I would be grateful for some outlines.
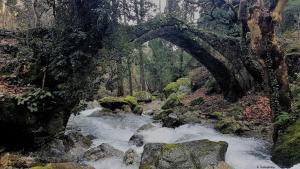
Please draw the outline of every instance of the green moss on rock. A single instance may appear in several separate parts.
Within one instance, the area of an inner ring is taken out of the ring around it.
[[[169,151],[170,151],[178,146],[179,145],[173,144],[164,144],[163,146],[163,150],[164,152]]]
[[[300,119],[298,119],[295,123],[289,126],[286,130],[286,131],[279,135],[279,138],[277,143],[276,143],[272,152],[272,160],[279,165],[283,167],[291,167],[296,164],[300,162]]]
[[[167,85],[164,89],[163,91],[166,97],[168,97],[173,93],[178,93],[178,92],[182,93],[186,93],[190,92],[191,88],[191,83],[192,85],[191,79],[187,78],[181,78],[176,81],[177,82],[172,82]]]
[[[216,119],[221,119],[223,116],[223,112],[213,112],[211,116]]]
[[[242,126],[232,117],[226,117],[221,120],[216,123],[215,128],[216,129],[222,133],[225,134],[238,134],[242,132]]]
[[[182,101],[185,95],[184,94],[180,94],[175,93],[171,94],[165,102],[162,107],[163,110],[164,108],[164,110],[173,108],[177,106],[183,106],[184,104],[183,105]]]
[[[100,105],[103,107],[114,111],[115,110],[123,110],[127,112],[131,112],[132,111],[137,107],[138,107],[138,103],[136,98],[132,96],[120,97],[114,97],[108,96],[110,97],[105,97],[99,100]]]
[[[136,97],[132,96],[126,96],[124,99],[125,102],[129,103],[132,108],[134,108],[138,106],[138,103]]]

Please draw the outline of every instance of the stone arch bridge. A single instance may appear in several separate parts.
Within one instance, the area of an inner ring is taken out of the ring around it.
[[[240,97],[244,95],[246,91],[252,88],[255,83],[255,80],[243,62],[240,44],[240,40],[237,38],[219,35],[211,32],[197,29],[190,26],[182,21],[172,17],[163,17],[159,18],[155,18],[152,20],[143,24],[135,26],[129,28],[129,34],[131,42],[142,43],[149,41],[156,38],[162,38],[178,46],[194,57],[210,71],[218,83],[224,94],[225,99],[231,101],[235,101]]]

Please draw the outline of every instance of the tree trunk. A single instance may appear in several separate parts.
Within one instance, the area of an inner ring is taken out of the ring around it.
[[[286,2],[286,0],[279,0],[276,7],[268,10],[264,7],[263,2],[259,1],[256,6],[259,6],[250,13],[250,18],[248,21],[249,28],[251,33],[251,50],[263,60],[265,64],[265,68],[267,73],[268,84],[270,89],[270,105],[274,116],[273,118],[274,122],[278,116],[280,112],[289,112],[291,108],[291,102],[288,77],[287,67],[283,51],[277,43],[276,38],[275,32],[275,28],[278,23],[280,19],[281,13]],[[275,125],[273,138],[276,143],[278,131],[281,126]]]
[[[124,88],[123,73],[122,63],[122,59],[120,56],[117,61],[117,75],[118,73],[117,77],[118,75],[117,86],[118,86],[117,89],[117,95],[120,96],[124,96]]]
[[[139,61],[140,71],[140,76],[141,90],[144,91],[146,90],[145,76],[144,63],[144,59],[142,47],[139,47],[139,59],[140,63]]]
[[[133,89],[132,74],[131,68],[132,62],[131,64],[131,60],[130,57],[127,61],[128,75],[129,89],[130,94],[132,97],[133,93]]]

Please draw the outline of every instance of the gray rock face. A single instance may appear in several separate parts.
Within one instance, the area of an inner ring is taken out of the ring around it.
[[[134,145],[138,147],[140,147],[144,145],[144,136],[140,134],[135,134],[130,138],[129,143],[130,145]]]
[[[225,155],[227,150],[228,144],[225,142],[214,142],[207,140],[199,140],[197,141],[187,142],[183,143],[175,144],[150,143],[145,145],[141,160],[140,169],[204,169],[210,166],[217,166],[220,162],[225,160]]]
[[[129,165],[133,165],[133,164],[138,162],[138,156],[135,150],[131,149],[130,149],[126,151],[123,159],[124,164]]]
[[[40,151],[37,151],[34,155],[38,161],[49,163],[56,163],[68,161],[75,161],[91,146],[92,142],[90,138],[86,136],[84,136],[79,132],[72,132],[63,136],[63,138],[58,139],[54,139],[50,142],[41,147]]]
[[[108,144],[104,143],[96,147],[91,149],[84,153],[83,158],[85,160],[92,161],[96,161],[104,158],[115,157],[120,157],[120,158],[124,156],[124,152],[121,151],[116,149]]]

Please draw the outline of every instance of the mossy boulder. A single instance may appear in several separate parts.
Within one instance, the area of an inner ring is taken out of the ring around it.
[[[113,111],[118,111],[132,112],[137,114],[141,114],[142,110],[143,111],[141,107],[139,107],[138,103],[136,98],[132,96],[128,96],[124,97],[105,97],[99,100],[100,105],[105,108],[109,109]]]
[[[211,166],[217,166],[220,162],[225,161],[225,155],[227,150],[228,144],[225,142],[214,142],[207,140],[197,140],[199,141],[194,141],[182,143],[174,144],[153,143],[149,143],[145,145],[140,164],[140,169],[158,169],[162,168],[167,169],[181,169],[185,168],[194,169],[205,168]]]
[[[134,94],[134,95],[136,98],[138,103],[139,102],[143,102],[147,103],[152,102],[152,97],[151,93],[150,93],[146,91],[140,91]]]
[[[243,129],[242,131],[242,125],[238,122],[232,117],[224,117],[224,118],[220,120],[216,123],[215,128],[216,129],[222,133],[225,134],[238,134],[242,133]]]
[[[282,167],[287,167],[289,168],[296,164],[300,163],[300,119],[298,119],[298,120],[288,127],[283,133],[279,134],[278,140],[275,144],[272,153],[272,161],[273,161],[277,164]]]
[[[165,102],[162,107],[162,109],[166,110],[167,109],[171,109],[177,106],[183,106],[184,104],[183,105],[182,101],[185,95],[183,94],[174,93],[172,94],[171,94]]]
[[[166,97],[168,97],[173,93],[183,93],[187,94],[191,92],[191,85],[192,83],[190,79],[188,78],[181,78],[176,81],[177,82],[172,82],[167,85],[164,89],[163,91]]]
[[[135,114],[141,115],[143,112],[143,107],[141,106],[136,106],[133,111],[134,115]]]

